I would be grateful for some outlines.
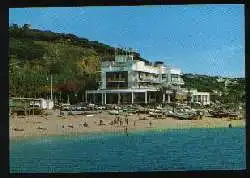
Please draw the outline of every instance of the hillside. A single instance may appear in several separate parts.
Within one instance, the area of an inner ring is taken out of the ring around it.
[[[66,101],[68,94],[72,103],[76,99],[81,100],[86,89],[92,89],[97,88],[99,79],[98,71],[100,71],[100,62],[107,60],[114,60],[115,48],[105,44],[83,38],[78,38],[77,36],[70,34],[56,33],[48,31],[43,31],[35,29],[30,29],[30,26],[26,23],[22,28],[14,24],[9,27],[9,60],[10,94],[11,96],[34,97],[44,97],[48,96],[50,85],[48,78],[52,73],[53,77],[53,85],[56,97]],[[134,53],[137,59],[143,60],[138,53]],[[122,52],[122,49],[117,49],[121,52]]]
[[[35,29],[30,29],[28,23],[21,27],[14,24],[9,27],[9,66],[10,96],[23,97],[48,97],[50,90],[50,76],[52,73],[53,81],[53,86],[54,96],[61,101],[66,102],[69,95],[69,97],[71,102],[82,101],[86,89],[97,89],[98,86],[100,66],[100,62],[108,60],[114,60],[115,48],[105,44],[94,41],[90,41],[85,38],[80,38],[71,34],[56,33],[49,31],[43,31]],[[198,90],[205,91],[219,90],[224,91],[224,84],[217,82],[216,77],[212,77],[201,75],[184,74],[185,87],[190,88],[197,88]],[[138,53],[134,53],[137,59],[143,60],[147,62],[147,60],[141,58]],[[243,91],[244,82],[243,81],[241,87],[236,89],[239,91]],[[121,52],[122,52],[122,49],[117,49]]]

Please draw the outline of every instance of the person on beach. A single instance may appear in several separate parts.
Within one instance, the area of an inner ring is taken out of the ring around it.
[[[136,121],[134,121],[134,128],[136,125]]]
[[[118,124],[120,120],[119,116],[117,116],[114,121],[114,124]]]
[[[124,125],[123,124],[122,120],[120,120],[120,126]]]
[[[125,118],[126,123],[128,126],[128,118]]]
[[[152,122],[150,120],[149,124],[150,128],[152,126]]]
[[[88,125],[86,121],[85,121],[83,125],[84,127],[88,127]]]
[[[199,119],[202,119],[203,114],[201,110],[199,113]]]
[[[100,120],[99,123],[99,125],[103,125],[103,120]]]
[[[232,124],[230,122],[229,127],[230,128],[232,128]]]

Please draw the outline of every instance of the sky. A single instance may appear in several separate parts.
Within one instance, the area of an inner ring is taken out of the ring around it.
[[[83,37],[93,41],[98,41],[116,47],[126,47],[132,48],[140,53],[141,57],[151,61],[163,61],[168,65],[181,68],[184,73],[191,73],[229,77],[245,77],[245,34],[244,5],[239,4],[225,5],[184,5],[126,6],[80,7],[54,7],[9,9],[9,24],[31,24],[32,28],[44,30],[49,30],[54,32],[71,33],[79,37]]]

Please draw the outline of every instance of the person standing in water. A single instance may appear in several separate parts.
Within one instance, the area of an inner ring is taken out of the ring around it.
[[[126,125],[125,127],[125,132],[128,137],[128,129]]]

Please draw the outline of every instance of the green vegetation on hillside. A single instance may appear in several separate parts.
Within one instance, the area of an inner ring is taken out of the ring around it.
[[[48,97],[50,90],[50,74],[53,78],[53,87],[54,95],[59,101],[66,102],[69,95],[69,97],[71,102],[82,101],[85,95],[84,94],[86,89],[97,89],[100,78],[100,61],[114,60],[115,48],[105,44],[100,43],[96,41],[90,41],[84,38],[78,38],[77,36],[70,34],[56,33],[49,31],[43,31],[35,29],[30,29],[30,25],[26,24],[21,27],[13,23],[9,28],[9,79],[10,83],[9,90],[10,96],[21,97]],[[136,58],[143,60],[138,53],[135,53]],[[117,51],[123,52],[122,48]]]
[[[212,77],[201,75],[184,74],[183,77],[183,79],[185,83],[185,88],[190,88],[197,89],[199,91],[209,92],[213,92],[213,90],[223,91],[224,89],[224,83],[217,82],[217,77]]]

